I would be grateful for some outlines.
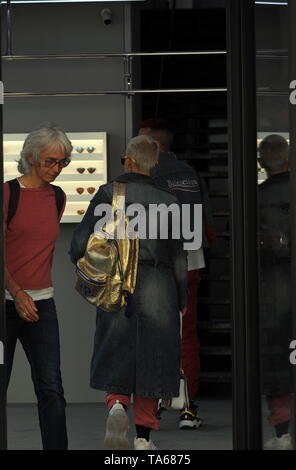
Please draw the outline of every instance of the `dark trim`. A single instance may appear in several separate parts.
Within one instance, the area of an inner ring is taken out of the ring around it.
[[[2,356],[0,359],[0,450],[7,450],[7,430],[6,407],[6,376],[5,365],[1,363]],[[0,230],[0,272],[2,273],[0,276],[0,337],[1,345],[5,345],[6,334],[4,292],[4,237],[3,230]],[[3,105],[0,103],[0,183],[1,187],[0,196],[0,207],[3,208]],[[3,209],[0,212],[0,227],[3,227]],[[2,80],[2,74],[1,59],[0,62],[0,80]],[[1,19],[1,7],[0,9],[0,21]],[[4,363],[5,361],[5,353],[4,355]],[[1,50],[1,43],[0,48]]]
[[[229,152],[229,164],[231,219],[232,319],[232,353],[233,399],[233,441],[234,449],[244,449],[249,450],[262,448],[261,435],[261,405],[260,388],[258,298],[257,254],[256,250],[257,240],[257,185],[256,110],[254,15],[254,0],[228,0],[227,6],[228,92]]]
[[[8,56],[12,56],[12,6],[10,2],[12,0],[7,0],[6,9],[6,31],[7,35],[6,54]]]
[[[291,340],[296,339],[296,285],[296,265],[295,261],[296,251],[296,228],[296,138],[295,134],[296,122],[296,106],[289,103],[289,114],[290,124],[289,128],[290,148],[291,173],[290,178],[291,204],[290,208],[291,238],[291,305],[292,325]],[[290,1],[288,7],[289,24],[287,26],[289,29],[289,52],[288,56],[289,74],[289,82],[296,79],[296,65],[295,61],[296,53],[296,31],[295,27],[296,9],[295,1]],[[296,449],[296,438],[295,434],[296,420],[296,407],[294,401],[291,424],[293,429],[292,438],[294,442],[294,449]],[[296,390],[296,366],[294,365],[292,369],[293,379],[293,390]]]

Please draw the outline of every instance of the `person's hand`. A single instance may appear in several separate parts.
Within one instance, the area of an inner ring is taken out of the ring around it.
[[[17,312],[21,319],[28,322],[35,322],[39,320],[39,317],[37,313],[37,309],[32,297],[23,290],[19,290],[16,294],[14,298],[14,301]]]
[[[181,315],[184,317],[186,315],[187,311],[187,307],[183,307],[181,310]]]

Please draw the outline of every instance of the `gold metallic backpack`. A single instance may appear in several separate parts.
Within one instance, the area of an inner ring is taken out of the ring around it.
[[[90,303],[97,306],[106,311],[111,312],[116,312],[126,305],[127,301],[127,295],[133,293],[135,289],[138,263],[139,242],[138,238],[132,239],[127,237],[121,238],[115,238],[116,232],[118,233],[120,222],[125,231],[128,221],[124,214],[125,204],[125,184],[114,182],[113,189],[112,210],[113,220],[106,224],[103,230],[104,236],[100,233],[94,233],[90,235],[84,256],[77,261],[77,277],[76,290]]]

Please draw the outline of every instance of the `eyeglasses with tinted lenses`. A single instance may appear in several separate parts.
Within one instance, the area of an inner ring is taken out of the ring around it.
[[[129,159],[134,163],[136,163],[136,160],[130,157],[126,156],[123,157],[120,158],[122,165],[126,164],[125,163],[125,160],[128,159]]]
[[[63,159],[59,160],[50,158],[44,160],[44,166],[47,168],[51,168],[58,164],[59,168],[64,168],[69,165],[69,164],[71,160],[68,158]]]

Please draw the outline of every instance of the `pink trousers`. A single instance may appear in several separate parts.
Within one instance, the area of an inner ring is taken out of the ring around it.
[[[153,429],[159,429],[159,422],[156,416],[157,409],[158,403],[158,399],[150,398],[144,398],[137,395],[133,395],[134,403],[134,421],[135,425],[139,425],[147,427]],[[117,400],[121,403],[128,409],[130,405],[131,397],[130,395],[120,394],[106,394],[106,404],[109,409],[115,404]]]

